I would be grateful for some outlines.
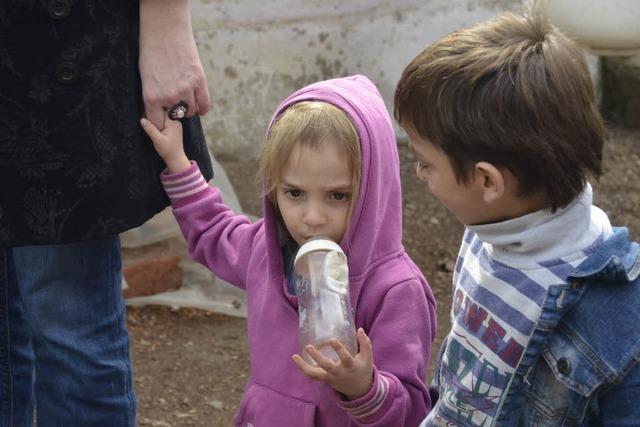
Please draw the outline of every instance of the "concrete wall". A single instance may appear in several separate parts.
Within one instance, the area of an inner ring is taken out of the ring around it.
[[[440,36],[461,27],[487,19],[503,10],[519,10],[521,0],[325,0],[321,2],[297,0],[191,0],[193,26],[213,101],[213,108],[203,120],[211,150],[215,155],[224,154],[234,156],[257,155],[270,117],[281,100],[300,87],[318,80],[358,73],[365,74],[375,82],[390,108],[395,85],[405,65],[421,50]]]

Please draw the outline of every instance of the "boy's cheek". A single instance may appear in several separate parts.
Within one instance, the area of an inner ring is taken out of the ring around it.
[[[417,167],[414,171],[416,176],[418,180],[428,186],[428,178],[426,172],[418,170],[418,168]]]

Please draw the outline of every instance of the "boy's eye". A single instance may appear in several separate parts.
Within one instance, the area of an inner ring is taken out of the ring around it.
[[[302,197],[303,194],[301,190],[294,189],[290,189],[285,191],[285,194],[294,199]]]

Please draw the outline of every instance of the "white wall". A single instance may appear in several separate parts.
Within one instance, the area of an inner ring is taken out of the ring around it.
[[[395,85],[405,65],[420,51],[440,36],[459,28],[487,19],[504,10],[517,10],[520,6],[520,0],[334,0],[312,1],[290,0],[191,0],[193,26],[213,101],[213,107],[203,121],[213,154],[257,155],[270,117],[281,100],[300,87],[318,80],[358,73],[366,75],[375,82],[390,108]]]

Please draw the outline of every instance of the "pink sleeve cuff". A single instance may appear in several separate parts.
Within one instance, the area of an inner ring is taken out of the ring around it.
[[[360,422],[366,422],[370,419],[375,418],[387,400],[390,388],[389,380],[379,373],[375,367],[374,367],[372,388],[363,396],[354,400],[348,401],[340,399],[337,404],[347,411]]]
[[[191,165],[187,170],[172,174],[165,169],[160,176],[161,182],[174,207],[182,206],[191,202],[200,199],[211,189],[202,175],[196,162],[191,160]]]

